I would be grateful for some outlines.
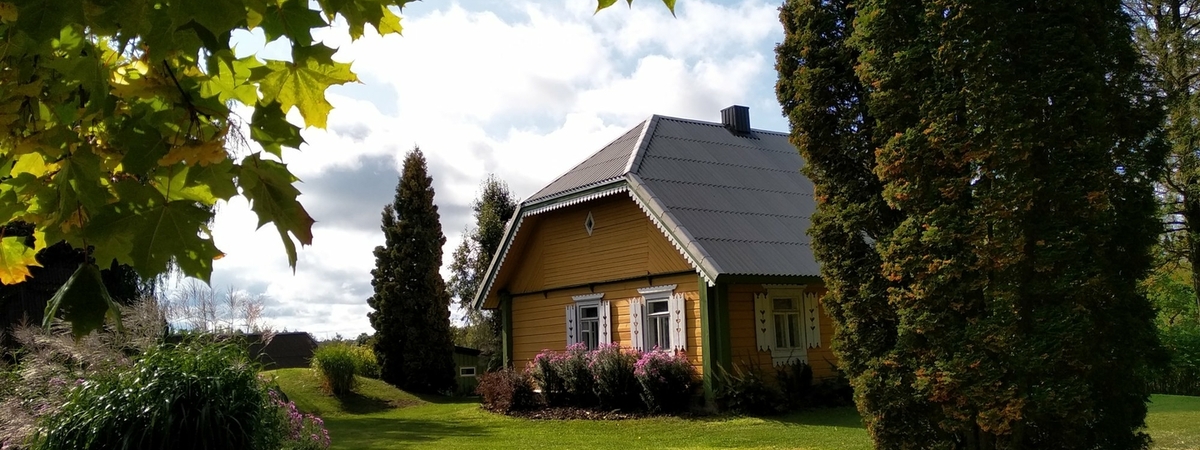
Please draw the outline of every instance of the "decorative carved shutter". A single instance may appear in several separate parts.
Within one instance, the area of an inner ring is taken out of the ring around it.
[[[576,305],[572,304],[566,306],[566,320],[567,342],[567,346],[577,343],[577,330],[578,326],[576,312]]]
[[[773,325],[774,319],[771,305],[765,293],[755,294],[754,307],[755,305],[755,332],[759,351],[771,351],[774,346],[774,332]]]
[[[601,345],[610,344],[613,340],[612,336],[611,313],[611,302],[606,300],[599,301],[599,332],[598,343]]]
[[[808,348],[816,348],[820,347],[820,332],[819,325],[818,298],[816,293],[806,293],[803,297],[803,303],[802,305],[804,314],[803,318],[805,325],[805,335]]]
[[[671,296],[668,301],[670,316],[671,331],[670,340],[674,350],[681,351],[686,351],[687,335],[686,328],[686,300],[682,292]]]
[[[641,298],[634,298],[629,300],[629,325],[630,327],[632,348],[638,351],[644,351],[644,337],[643,328],[645,309],[645,301]]]

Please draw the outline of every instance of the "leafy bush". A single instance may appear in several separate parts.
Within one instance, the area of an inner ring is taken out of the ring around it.
[[[647,409],[653,412],[676,412],[686,410],[697,385],[697,374],[685,354],[658,350],[645,353],[635,363],[634,375],[641,387],[641,397]]]
[[[312,366],[320,374],[324,388],[329,392],[335,395],[343,395],[349,393],[354,387],[356,381],[354,377],[357,368],[355,352],[351,346],[340,342],[321,345],[315,352],[312,359]]]
[[[793,361],[776,367],[776,381],[779,388],[784,407],[788,409],[796,409],[814,404],[813,397],[813,373],[810,365],[798,360]]]
[[[479,377],[476,393],[482,396],[482,406],[486,409],[494,412],[507,413],[514,411],[536,409],[539,405],[533,387],[532,381],[527,374],[506,368],[501,370],[484,374]]]
[[[351,353],[354,359],[355,373],[360,376],[377,379],[380,377],[380,367],[372,347],[363,345],[353,345],[351,348]]]
[[[564,379],[561,374],[559,369],[562,365],[561,359],[565,358],[565,354],[544,350],[534,357],[528,372],[539,388],[546,403],[551,406],[561,406],[568,403],[568,397]]]
[[[733,372],[721,370],[716,374],[719,381],[715,397],[721,409],[740,414],[759,415],[766,415],[778,413],[780,409],[778,401],[781,395],[767,380],[763,373],[755,366],[734,366]]]
[[[200,449],[216,448],[279,449],[284,443],[282,418],[257,375],[258,367],[250,361],[245,349],[236,345],[189,340],[177,345],[164,345],[151,349],[129,367],[93,377],[70,391],[66,402],[59,411],[44,418],[32,449],[120,449],[143,448]]]
[[[1162,394],[1200,396],[1200,327],[1192,325],[1178,325],[1171,327],[1160,327],[1159,334],[1164,347],[1170,356],[1169,364],[1158,371],[1153,378],[1151,385],[1152,392]]]
[[[594,387],[597,399],[601,407],[625,410],[634,410],[639,409],[641,402],[640,398],[641,387],[634,373],[635,366],[640,357],[635,351],[623,351],[619,345],[614,344],[610,345],[605,344],[592,353],[589,368],[595,381]]]
[[[572,344],[565,352],[544,351],[535,356],[530,368],[530,374],[537,383],[547,404],[551,406],[590,406],[596,404],[595,381],[589,367],[591,357],[584,344]]]
[[[853,389],[849,380],[841,369],[834,365],[832,368],[836,376],[833,378],[824,379],[814,385],[812,390],[811,403],[814,406],[825,407],[836,407],[853,405]]]
[[[285,431],[283,450],[327,450],[331,444],[328,432],[325,428],[322,419],[314,415],[301,413],[293,402],[287,399],[280,391],[274,389],[269,391],[270,399],[277,407],[281,422]]]

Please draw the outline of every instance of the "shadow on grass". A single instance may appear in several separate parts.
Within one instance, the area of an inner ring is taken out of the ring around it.
[[[491,434],[484,427],[460,422],[449,422],[442,420],[430,420],[395,418],[336,417],[327,419],[325,423],[330,431],[330,437],[335,447],[340,448],[365,449],[372,448],[406,448],[414,446],[425,446],[449,437],[460,438],[466,437],[485,438]]]
[[[476,396],[469,397],[453,396],[446,396],[434,394],[414,394],[416,397],[425,402],[436,404],[480,404],[480,398]]]
[[[351,414],[368,414],[386,411],[399,407],[406,406],[375,397],[366,396],[356,392],[351,392],[335,397],[342,411]]]
[[[866,429],[861,417],[854,407],[839,407],[835,408],[818,408],[789,413],[777,416],[762,417],[763,420],[785,424],[796,425],[825,426]]]

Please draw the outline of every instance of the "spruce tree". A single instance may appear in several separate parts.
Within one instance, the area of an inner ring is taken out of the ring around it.
[[[1146,370],[1159,354],[1149,303],[1136,287],[1151,265],[1150,251],[1158,226],[1151,183],[1161,173],[1163,150],[1157,128],[1161,107],[1147,88],[1147,73],[1130,44],[1129,23],[1118,1],[1044,2],[945,1],[915,2],[867,0],[852,2],[831,0],[789,0],[781,10],[786,39],[778,48],[779,96],[816,189],[818,205],[811,231],[830,292],[824,303],[839,326],[837,350],[856,390],[856,401],[879,448],[1142,448],[1148,443],[1142,428],[1148,396]]]
[[[500,350],[500,321],[496,314],[476,309],[471,305],[483,276],[486,272],[502,239],[506,224],[515,211],[516,202],[507,185],[492,174],[482,183],[479,196],[472,204],[475,222],[474,227],[464,231],[464,238],[453,254],[449,284],[449,292],[459,299],[459,304],[466,313],[466,329],[461,334],[462,345],[479,349],[488,357],[484,364],[489,368],[499,368],[503,363]]]
[[[426,161],[419,148],[415,148],[406,155],[393,203],[384,207],[381,227],[385,236],[385,245],[375,248],[376,267],[372,272],[375,293],[367,302],[375,310],[368,315],[375,331],[375,351],[381,367],[381,376],[384,381],[413,392],[438,393],[452,390],[456,383],[449,320],[449,295],[439,271],[445,238],[442,233],[431,178],[427,173]]]

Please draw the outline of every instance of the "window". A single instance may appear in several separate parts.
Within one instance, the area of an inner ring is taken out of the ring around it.
[[[572,296],[574,302],[566,307],[567,346],[582,344],[589,350],[597,349],[601,345],[611,343],[611,307],[610,302],[603,300],[603,293]]]
[[[599,306],[594,304],[586,306],[579,306],[579,317],[580,329],[579,342],[585,343],[588,350],[596,350],[599,346]]]
[[[476,377],[476,367],[460,367],[459,371],[460,373],[460,377]]]
[[[773,298],[772,301],[774,320],[775,336],[775,349],[802,347],[803,344],[801,339],[800,312],[796,305],[795,299],[791,298]]]
[[[631,333],[631,344],[636,350],[647,351],[657,348],[664,350],[686,350],[686,297],[682,294],[674,293],[675,284],[638,289],[642,297],[629,300],[629,325]]]
[[[647,324],[646,328],[647,332],[646,347],[649,349],[671,349],[670,328],[670,312],[668,306],[668,299],[664,298],[659,300],[647,301]]]
[[[820,347],[819,306],[817,294],[812,292],[806,292],[803,285],[767,285],[767,292],[755,295],[755,330],[759,351],[771,352],[774,364],[782,364],[797,360],[807,362],[807,349]]]

